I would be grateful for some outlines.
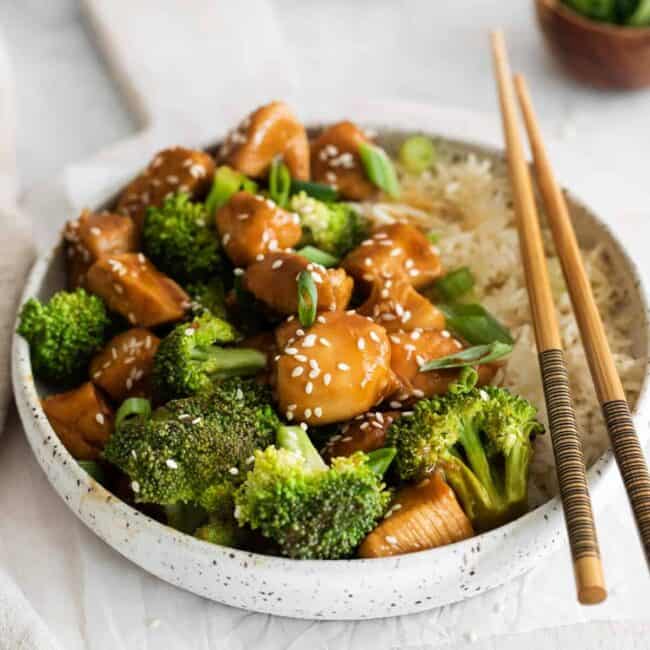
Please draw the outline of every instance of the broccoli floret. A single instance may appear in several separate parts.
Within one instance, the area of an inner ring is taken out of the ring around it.
[[[192,283],[185,288],[191,299],[191,311],[196,316],[200,316],[206,311],[219,318],[224,319],[227,317],[226,301],[224,284],[220,278],[214,278],[209,281]]]
[[[250,538],[250,529],[245,528],[240,526],[234,517],[234,509],[233,490],[231,489],[226,493],[224,490],[224,496],[218,502],[217,506],[204,523],[194,531],[194,536],[202,540],[215,544],[236,548],[240,548],[246,545]]]
[[[484,531],[512,520],[525,512],[527,505],[527,489],[529,465],[533,450],[531,438],[543,428],[536,419],[537,409],[526,400],[502,388],[488,386],[481,388],[475,386],[476,376],[474,372],[473,381],[454,385],[447,394],[436,398],[418,401],[412,415],[405,415],[397,419],[387,432],[387,443],[397,448],[395,467],[402,480],[418,479],[437,467],[442,468],[476,530]]]
[[[217,233],[202,203],[192,203],[186,193],[178,193],[168,198],[162,207],[148,207],[143,229],[143,242],[144,252],[160,270],[182,283],[205,280],[215,274],[219,269],[222,261]]]
[[[152,378],[155,393],[161,401],[184,397],[212,388],[218,380],[228,377],[254,374],[266,365],[266,356],[257,350],[246,348],[222,348],[217,343],[231,343],[237,340],[238,334],[229,323],[213,316],[208,312],[190,322],[176,326],[172,332],[162,340],[155,355]]]
[[[333,559],[349,557],[385,512],[390,496],[376,468],[385,469],[386,462],[372,463],[369,455],[359,452],[347,457],[334,459],[328,468],[301,427],[281,427],[278,432],[276,445],[255,453],[254,471],[249,472],[245,482],[235,493],[235,516],[240,524],[247,524],[278,544],[281,553],[292,558],[307,559]]]
[[[223,381],[215,390],[182,399],[174,400],[155,410],[149,417],[141,416],[125,419],[111,436],[104,450],[104,457],[128,475],[137,502],[168,506],[182,503],[202,506],[208,513],[220,509],[233,488],[241,483],[257,449],[264,448],[273,442],[280,421],[271,406],[270,390],[251,379],[239,379],[231,378]]]
[[[99,350],[105,341],[110,321],[105,305],[99,297],[92,295],[80,288],[72,292],[58,291],[45,305],[35,298],[30,298],[24,305],[20,314],[20,322],[17,332],[29,342],[32,365],[35,376],[54,383],[65,384],[72,384],[83,380],[92,355]]]
[[[303,231],[302,245],[314,245],[320,249],[340,258],[355,247],[365,238],[368,231],[367,225],[358,212],[347,204],[334,202],[326,203],[309,196],[304,191],[292,196],[289,207],[299,215]]]

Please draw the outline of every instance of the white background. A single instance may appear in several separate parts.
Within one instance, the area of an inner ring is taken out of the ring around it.
[[[622,495],[598,519],[611,597],[607,605],[586,610],[574,605],[568,554],[561,550],[525,578],[478,599],[414,617],[355,624],[298,622],[245,613],[210,603],[156,581],[93,538],[56,497],[30,455],[14,419],[0,445],[0,513],[12,512],[11,517],[0,517],[0,553],[26,594],[66,649],[267,648],[398,648],[463,647],[473,641],[472,648],[545,648],[626,649],[650,647],[649,584]],[[275,20],[289,56],[287,64],[304,97],[319,95],[324,102],[344,91],[356,97],[411,99],[493,113],[496,105],[488,58],[487,30],[497,25],[506,28],[513,64],[528,76],[545,132],[566,142],[613,175],[622,173],[630,184],[644,189],[648,182],[650,92],[618,94],[585,89],[564,76],[545,51],[532,16],[532,3],[525,0],[474,0],[467,2],[372,0],[278,0],[272,3]],[[26,190],[106,146],[134,133],[139,127],[106,70],[73,0],[6,0],[0,3],[0,24],[13,57],[18,92],[18,152],[22,186]],[[33,216],[36,224],[49,220],[47,212]],[[218,84],[219,66],[228,62],[215,62],[213,83]],[[19,503],[22,494],[39,495]],[[141,35],[155,43],[156,34]]]

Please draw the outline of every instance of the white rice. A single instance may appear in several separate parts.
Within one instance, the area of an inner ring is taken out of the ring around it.
[[[402,186],[400,203],[363,204],[361,208],[376,223],[406,220],[440,234],[439,245],[444,266],[447,270],[466,265],[472,270],[477,282],[477,299],[510,329],[516,341],[512,355],[496,380],[529,400],[539,408],[541,420],[547,425],[543,391],[539,377],[537,356],[510,197],[509,183],[503,174],[493,173],[491,160],[469,155],[439,162],[435,172],[412,176],[399,169]],[[550,234],[545,230],[547,255],[579,427],[583,440],[587,465],[591,464],[608,446],[608,438],[596,397],[558,260],[552,248]],[[606,243],[601,243],[583,254],[598,306],[604,319],[610,344],[630,403],[634,404],[641,386],[644,370],[643,362],[632,355],[632,343],[628,334],[632,325],[630,318],[620,307],[624,297],[624,290],[616,280],[610,262]],[[531,470],[530,505],[537,505],[558,491],[549,434],[538,436]]]

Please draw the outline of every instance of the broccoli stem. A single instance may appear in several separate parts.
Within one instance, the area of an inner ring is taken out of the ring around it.
[[[515,444],[505,458],[505,482],[504,487],[505,499],[507,503],[512,504],[516,508],[525,508],[527,500],[527,487],[528,469],[531,453],[530,445],[526,444]]]
[[[475,427],[466,424],[462,428],[459,438],[459,442],[462,447],[470,467],[486,491],[491,502],[496,506],[500,503],[501,499],[499,492],[494,482],[490,468],[490,464],[485,452],[485,448],[480,436],[479,432]]]
[[[307,467],[315,471],[320,470],[327,470],[326,464],[314,446],[305,430],[299,426],[280,426],[277,431],[276,436],[276,443],[278,447],[298,454],[305,459]]]
[[[224,348],[216,346],[208,348],[194,348],[191,353],[192,359],[204,363],[203,371],[209,375],[223,377],[251,375],[266,367],[266,356],[258,350],[250,348]]]

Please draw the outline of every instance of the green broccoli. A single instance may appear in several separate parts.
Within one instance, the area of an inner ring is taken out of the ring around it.
[[[245,546],[251,537],[251,530],[240,526],[234,517],[234,507],[233,490],[229,489],[219,501],[217,505],[200,527],[196,528],[193,532],[194,536],[204,541],[223,546],[238,548]]]
[[[129,476],[136,502],[173,506],[177,504],[191,504],[202,507],[208,513],[220,510],[229,499],[232,489],[241,483],[255,451],[272,443],[280,422],[272,407],[270,390],[251,379],[230,378],[223,381],[213,391],[171,401],[151,414],[124,419],[109,439],[104,450],[104,457]],[[177,514],[184,514],[168,510],[172,520]]]
[[[386,458],[386,450],[379,450],[382,457],[376,463],[373,456],[358,452],[348,457],[336,458],[329,469],[316,450],[305,431],[299,427],[281,427],[278,432],[275,446],[256,452],[254,469],[248,474],[246,481],[235,493],[235,516],[241,525],[247,524],[278,544],[280,553],[293,558],[306,559],[333,559],[349,557],[385,512],[390,496],[380,476],[392,458],[392,453]]]
[[[366,237],[368,230],[366,223],[355,209],[345,203],[326,203],[309,196],[303,191],[291,197],[290,208],[299,215],[303,231],[302,246],[313,245],[326,252],[340,258],[355,247]]]
[[[143,244],[144,252],[158,268],[181,283],[205,280],[215,274],[220,268],[222,260],[216,228],[209,219],[204,206],[200,203],[192,203],[186,193],[178,193],[168,198],[162,207],[148,207],[143,229]]]
[[[17,332],[29,342],[32,365],[35,376],[59,384],[73,384],[83,380],[90,360],[94,353],[98,351],[105,342],[110,321],[105,305],[99,297],[92,295],[80,288],[72,292],[59,291],[45,304],[32,297],[24,304],[20,313],[20,322]]]
[[[225,291],[224,284],[220,278],[214,278],[208,281],[192,283],[185,287],[185,288],[191,299],[191,311],[195,316],[199,316],[207,311],[218,318],[225,319],[227,315]]]
[[[446,395],[419,401],[415,406],[413,414],[400,416],[387,431],[387,444],[398,448],[395,465],[400,478],[404,480],[419,479],[436,467],[442,468],[476,530],[483,531],[508,522],[525,512],[527,505],[527,488],[529,465],[533,450],[531,438],[543,428],[536,419],[537,409],[526,400],[498,387],[476,387],[476,372],[470,369],[463,373],[460,383],[452,386]],[[468,382],[467,375],[471,373],[472,377]]]
[[[155,395],[162,401],[188,396],[213,387],[215,382],[226,377],[249,375],[254,374],[266,365],[266,358],[264,354],[252,348],[222,348],[216,343],[234,343],[238,337],[237,333],[230,324],[206,312],[189,323],[178,325],[161,341],[155,356],[152,376]]]

